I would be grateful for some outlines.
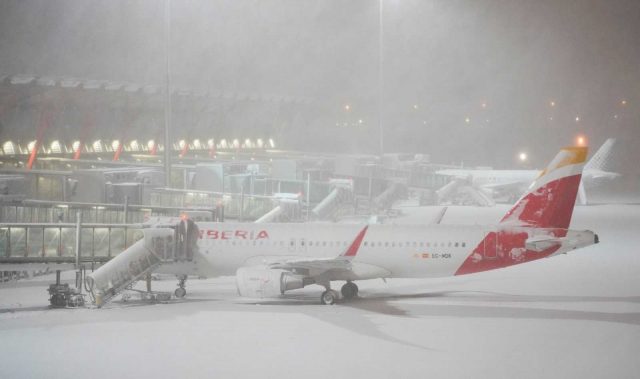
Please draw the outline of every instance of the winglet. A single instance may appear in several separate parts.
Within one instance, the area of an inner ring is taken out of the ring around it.
[[[355,257],[359,249],[368,228],[368,224],[360,231],[354,240],[348,248],[341,256],[344,257],[351,258]]]

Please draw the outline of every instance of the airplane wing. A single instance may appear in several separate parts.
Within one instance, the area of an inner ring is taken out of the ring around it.
[[[269,297],[281,294],[288,290],[301,288],[310,284],[328,285],[329,281],[340,280],[348,281],[378,278],[384,278],[390,276],[391,272],[377,266],[354,261],[368,228],[366,225],[358,234],[348,248],[341,254],[334,258],[287,258],[262,266],[246,266],[239,269],[236,274],[236,281],[239,294],[246,297]]]
[[[323,273],[332,270],[351,270],[351,262],[348,260],[339,258],[320,258],[310,259],[288,260],[284,262],[270,264],[268,267],[272,269],[280,269],[297,272],[306,271],[310,272],[314,271]]]
[[[281,262],[271,263],[268,267],[271,269],[279,269],[301,274],[311,277],[328,277],[332,280],[352,280],[360,277],[362,270],[358,269],[362,265],[351,261],[356,256],[368,229],[366,225],[358,234],[346,250],[341,254],[334,258],[306,258],[288,259]]]

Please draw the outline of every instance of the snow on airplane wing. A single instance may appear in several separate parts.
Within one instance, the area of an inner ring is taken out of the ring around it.
[[[316,277],[321,275],[331,277],[332,280],[350,280],[354,279],[383,277],[388,276],[389,271],[381,268],[362,263],[352,262],[353,258],[357,255],[358,251],[367,232],[368,226],[365,226],[358,234],[348,248],[341,254],[334,258],[309,258],[291,259],[281,262],[269,264],[269,268],[274,269],[281,269],[294,272],[307,272],[309,277]]]
[[[273,263],[268,267],[275,269],[296,270],[296,269],[317,270],[322,270],[326,271],[336,269],[351,270],[351,261],[356,255],[365,236],[368,226],[365,226],[358,234],[354,240],[342,254],[334,258],[310,258],[290,259],[283,262]]]

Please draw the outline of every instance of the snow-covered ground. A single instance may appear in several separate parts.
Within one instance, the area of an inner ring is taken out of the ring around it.
[[[640,375],[640,211],[640,205],[597,205],[576,208],[572,224],[573,229],[592,229],[600,235],[601,243],[563,256],[496,271],[460,277],[434,280],[378,280],[359,283],[361,299],[332,306],[319,305],[320,286],[292,292],[285,298],[257,303],[237,298],[233,277],[188,281],[188,299],[160,304],[115,301],[102,309],[48,309],[46,287],[55,277],[45,276],[0,286],[0,373],[3,378],[41,377],[54,378],[84,377],[99,378],[129,377],[336,378],[541,378],[634,378]],[[494,224],[507,209],[503,205],[492,209],[451,207],[445,216],[443,223]],[[439,208],[404,208],[406,216],[396,222],[425,223],[435,217]],[[174,290],[176,281],[153,281],[154,289]]]

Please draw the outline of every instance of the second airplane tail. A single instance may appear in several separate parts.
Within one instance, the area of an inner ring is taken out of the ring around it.
[[[555,228],[568,229],[571,219],[588,151],[587,147],[567,147],[562,149],[532,184],[523,196],[501,220],[501,224],[510,224],[516,226],[528,226],[544,228]]]
[[[610,161],[613,151],[613,147],[616,142],[616,138],[608,138],[599,149],[595,152],[591,158],[586,164],[584,168],[586,170],[592,169],[597,170],[608,171],[611,167]]]

